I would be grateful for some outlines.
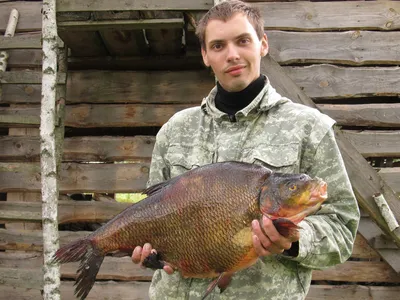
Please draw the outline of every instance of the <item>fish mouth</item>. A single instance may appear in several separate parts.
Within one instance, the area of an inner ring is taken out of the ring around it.
[[[285,218],[290,220],[294,223],[297,224],[302,221],[306,217],[314,213],[319,210],[322,204],[327,198],[327,184],[320,179],[316,179],[313,183],[314,187],[313,187],[311,192],[309,198],[303,206],[302,204],[302,209],[297,213],[292,215],[280,216],[276,216],[268,214],[264,212],[262,213],[272,220],[280,218]]]

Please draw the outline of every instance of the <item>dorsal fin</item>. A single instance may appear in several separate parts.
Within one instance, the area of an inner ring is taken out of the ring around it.
[[[160,183],[156,184],[153,185],[149,187],[142,191],[142,194],[146,194],[148,197],[153,195],[161,191],[163,188],[175,183],[181,176],[182,175],[178,176]]]

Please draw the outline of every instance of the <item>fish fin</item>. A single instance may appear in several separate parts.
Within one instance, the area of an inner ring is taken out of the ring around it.
[[[149,197],[159,192],[165,187],[176,182],[180,176],[176,176],[178,177],[175,177],[166,181],[153,185],[145,189],[140,193],[145,194]]]
[[[162,268],[166,265],[165,264],[163,260],[162,262],[161,255],[155,251],[153,251],[143,260],[142,265],[147,268],[150,268],[154,270],[159,269],[164,269]]]
[[[78,274],[75,285],[75,295],[82,300],[87,296],[94,284],[96,276],[104,259],[104,257],[93,245],[89,239],[82,239],[62,247],[58,250],[56,252],[53,258],[53,262],[66,263],[68,262],[81,261],[77,273]]]
[[[275,227],[280,234],[285,237],[289,237],[295,235],[301,227],[297,225],[290,220],[285,218],[279,218],[272,221]]]
[[[221,273],[218,277],[211,282],[207,288],[205,294],[203,295],[202,300],[205,300],[207,297],[215,288],[217,286],[219,287],[221,292],[223,292],[229,284],[231,280],[233,274],[229,273]]]

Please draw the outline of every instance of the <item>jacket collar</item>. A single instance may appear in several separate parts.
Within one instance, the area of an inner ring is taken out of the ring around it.
[[[239,111],[235,115],[237,120],[246,119],[249,115],[256,114],[261,111],[267,111],[273,107],[290,101],[290,100],[282,96],[272,87],[268,78],[265,76],[265,86],[261,91],[248,106]],[[204,98],[201,104],[201,108],[204,113],[209,115],[213,118],[217,120],[230,120],[227,114],[217,109],[215,105],[215,98],[217,91],[216,85],[211,91],[208,96]]]

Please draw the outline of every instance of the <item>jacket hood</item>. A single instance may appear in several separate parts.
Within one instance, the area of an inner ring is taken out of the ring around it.
[[[267,111],[273,107],[288,102],[292,102],[288,98],[282,97],[271,85],[268,77],[264,75],[265,81],[265,86],[249,105],[244,108],[236,113],[235,116],[239,119],[243,117],[246,117],[250,114],[257,113],[263,111]],[[204,98],[201,104],[201,108],[204,113],[209,114],[212,118],[217,119],[228,118],[227,114],[217,109],[215,105],[215,98],[217,91],[216,85],[211,91],[208,96]]]

